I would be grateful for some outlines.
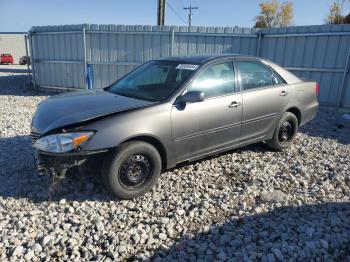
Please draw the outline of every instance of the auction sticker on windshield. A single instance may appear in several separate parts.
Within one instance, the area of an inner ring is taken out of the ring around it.
[[[181,64],[177,65],[176,69],[191,70],[195,70],[197,69],[199,65],[191,64]]]

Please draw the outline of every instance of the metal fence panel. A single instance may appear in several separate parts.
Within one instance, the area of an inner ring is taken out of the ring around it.
[[[350,46],[350,25],[325,25],[323,26],[310,26],[283,28],[264,29],[260,31],[264,36],[261,41],[262,49],[260,56],[271,60],[289,69],[298,76],[302,78],[318,81],[320,86],[319,97],[320,103],[324,105],[337,106],[339,96],[342,96],[341,103],[343,107],[350,107],[350,100],[346,96],[350,88],[349,81],[344,81],[343,92],[341,95],[342,81],[344,76],[344,72],[348,58],[348,54]],[[347,80],[349,78],[347,73]]]
[[[166,56],[176,55],[219,53],[230,53],[256,55],[269,59],[287,68],[301,78],[316,80],[320,85],[320,92],[319,97],[321,104],[335,106],[350,107],[350,84],[348,71],[350,43],[350,25],[332,25],[261,29],[222,27],[151,26],[109,25],[86,24],[58,26],[33,27],[30,33],[34,62],[34,68],[36,84],[40,86],[45,86],[71,88],[86,88],[86,68],[90,63],[93,74],[93,88],[102,88],[109,85],[140,64],[146,61]]]

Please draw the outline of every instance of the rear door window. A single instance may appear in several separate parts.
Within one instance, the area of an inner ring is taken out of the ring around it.
[[[237,64],[240,74],[241,80],[241,84],[243,91],[259,88],[263,87],[272,86],[273,84],[272,72],[270,68],[261,63],[257,61],[249,60],[237,60],[236,64]]]

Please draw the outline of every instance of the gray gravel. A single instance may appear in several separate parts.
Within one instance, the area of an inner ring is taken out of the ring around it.
[[[97,175],[72,173],[59,185],[59,191],[50,201],[48,191],[48,178],[36,176],[33,154],[29,139],[30,121],[38,102],[49,94],[25,90],[26,77],[20,75],[10,76],[8,72],[0,77],[0,261],[47,261],[51,260],[70,261],[152,260],[167,261],[171,260],[264,261],[282,261],[287,260],[350,261],[350,124],[337,122],[334,112],[323,109],[315,120],[302,129],[292,147],[284,152],[271,152],[262,144],[247,147],[180,167],[163,174],[154,189],[141,198],[125,201],[116,200],[103,189]]]

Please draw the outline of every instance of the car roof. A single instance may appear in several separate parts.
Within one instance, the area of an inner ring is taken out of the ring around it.
[[[177,56],[163,57],[165,58],[155,59],[158,61],[171,61],[184,63],[203,64],[209,62],[226,58],[234,58],[239,57],[252,58],[256,58],[258,57],[244,55],[236,54],[206,54],[204,55],[195,55]]]

